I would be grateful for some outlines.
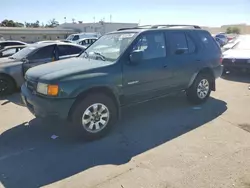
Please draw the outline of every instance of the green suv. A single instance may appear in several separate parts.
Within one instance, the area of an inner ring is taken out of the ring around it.
[[[24,102],[30,111],[37,117],[42,117],[55,116],[59,118],[71,121],[73,126],[79,129],[83,134],[84,138],[89,139],[96,139],[101,137],[108,133],[119,118],[121,107],[145,101],[180,91],[185,90],[188,100],[195,104],[199,104],[205,102],[210,95],[211,90],[215,91],[215,79],[221,76],[223,69],[221,62],[221,51],[216,42],[208,32],[196,26],[178,25],[155,25],[153,26],[144,26],[133,28],[126,28],[106,34],[100,38],[78,57],[47,64],[32,68],[28,70],[25,77],[26,81],[22,88],[22,97]]]

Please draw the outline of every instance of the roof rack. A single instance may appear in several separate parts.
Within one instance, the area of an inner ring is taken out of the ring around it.
[[[196,29],[201,29],[201,27],[196,25],[187,25],[183,24],[185,25],[147,25],[135,27],[129,28],[121,28],[116,31],[119,31],[133,29],[154,29],[163,28],[178,27],[190,27]]]

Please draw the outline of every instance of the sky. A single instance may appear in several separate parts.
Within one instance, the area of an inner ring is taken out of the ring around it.
[[[113,22],[139,23],[140,25],[155,24],[196,24],[202,26],[219,26],[229,24],[245,23],[250,24],[250,0],[205,0],[179,0],[89,0],[72,0],[68,1],[64,0],[41,0],[37,1],[33,0],[0,0],[0,20],[9,19],[20,22],[35,22],[37,19],[45,24],[50,20],[54,18],[61,23],[64,23],[66,18],[66,22],[72,22],[72,18],[76,21],[82,21],[85,23],[103,20],[104,18],[106,22],[112,21]]]

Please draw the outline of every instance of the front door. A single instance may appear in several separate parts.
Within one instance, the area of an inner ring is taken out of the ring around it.
[[[129,64],[129,58],[127,58],[127,61],[123,63],[123,93],[124,97],[122,103],[127,104],[135,102],[138,102],[159,96],[166,92],[171,85],[172,70],[165,68],[167,64],[167,57],[165,40],[164,33],[160,32],[152,32],[140,35],[134,44],[131,48],[131,52],[129,54],[135,51],[141,51],[143,55],[142,60],[135,65]]]
[[[25,74],[28,69],[33,67],[36,66],[47,63],[57,60],[55,54],[55,45],[49,45],[51,46],[46,46],[39,49],[35,52],[31,54],[31,55],[27,57],[27,62],[24,62],[23,65],[23,74]]]

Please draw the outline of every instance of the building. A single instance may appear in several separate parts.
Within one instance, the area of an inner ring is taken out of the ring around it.
[[[4,38],[6,40],[18,40],[30,43],[39,41],[44,40],[57,40],[64,39],[69,35],[73,33],[74,33],[74,31],[70,29],[49,28],[31,28],[13,27],[0,27],[0,39],[1,37]]]
[[[227,28],[230,27],[236,27],[240,29],[240,33],[243,34],[250,34],[250,25],[244,24],[233,24],[231,25],[223,25],[220,27],[202,27],[202,28],[207,30],[212,34],[216,34],[220,32],[226,32]]]
[[[91,23],[65,23],[58,26],[57,28],[62,29],[71,29],[75,31],[76,33],[83,32],[96,32],[102,34],[102,35],[109,32],[114,31],[118,29],[123,28],[137,27],[139,25],[136,23],[119,23],[107,22],[99,21],[101,22]]]

